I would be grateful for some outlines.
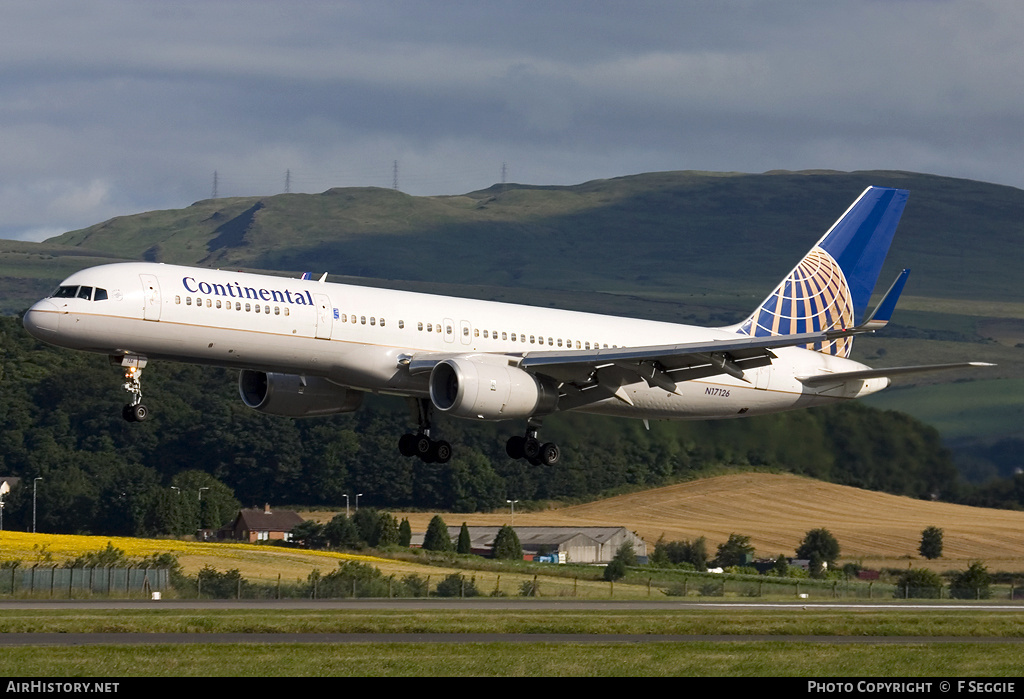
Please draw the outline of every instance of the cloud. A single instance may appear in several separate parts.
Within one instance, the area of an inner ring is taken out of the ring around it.
[[[1019,69],[1019,37],[1024,31],[1024,5],[1010,1],[811,3],[794,0],[773,3],[567,2],[550,6],[513,0],[442,3],[262,2],[219,0],[167,3],[53,1],[8,3],[0,30],[0,232],[82,227],[122,213],[181,206],[211,195],[213,171],[217,171],[221,196],[281,192],[289,169],[293,191],[321,191],[333,186],[391,186],[393,161],[398,160],[400,188],[415,194],[460,193],[494,184],[506,162],[511,179],[539,184],[564,184],[643,171],[674,169],[738,170],[887,168],[926,171],[1022,186],[1020,121],[1024,110],[1024,72]]]

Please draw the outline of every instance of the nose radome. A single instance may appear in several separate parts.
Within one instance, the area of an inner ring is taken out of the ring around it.
[[[23,318],[23,325],[29,334],[38,339],[47,340],[51,334],[57,333],[59,329],[60,314],[56,305],[47,300],[42,300],[33,305],[25,314]]]

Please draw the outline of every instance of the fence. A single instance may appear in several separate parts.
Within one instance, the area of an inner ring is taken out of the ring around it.
[[[16,567],[0,571],[0,592],[10,594],[47,595],[51,597],[70,597],[77,593],[130,596],[134,594],[148,596],[151,592],[167,590],[170,584],[168,568],[112,568],[108,567],[74,568],[35,565],[29,568]]]

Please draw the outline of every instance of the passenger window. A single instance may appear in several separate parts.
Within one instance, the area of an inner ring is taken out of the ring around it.
[[[516,341],[517,340],[517,336],[516,333],[512,333],[511,335],[511,339],[512,341]]]
[[[360,319],[360,323],[364,325],[366,324],[366,318],[365,316],[361,316]]]
[[[446,333],[450,335],[453,334],[453,330],[452,326],[448,325],[447,327],[446,325]]]
[[[423,323],[422,322],[418,322],[417,325],[417,330],[419,331],[423,331],[424,327]]]
[[[375,317],[370,317],[370,324],[371,326],[375,326],[376,325],[376,321]]]
[[[346,323],[348,322],[347,314],[342,314],[341,317],[341,322]]]
[[[507,338],[507,334],[506,332],[502,332],[501,334],[501,338],[502,340],[506,340]]]
[[[531,344],[535,344],[535,336],[531,335],[530,338],[530,342]]]
[[[463,330],[463,335],[466,337],[470,336],[469,335],[469,329],[468,327],[464,327]]]
[[[258,304],[256,305],[255,306],[255,312],[257,313],[261,313],[261,308]]]
[[[211,308],[212,306],[212,301],[211,299],[207,299],[206,302],[206,306],[207,308]]]
[[[560,337],[557,341],[557,345],[558,347],[562,347],[562,342],[563,342],[561,338]]]
[[[185,302],[187,306],[191,306],[192,304],[192,297],[186,297],[186,298]]]
[[[176,295],[175,298],[175,303],[176,305],[180,305],[181,301],[180,295]]]
[[[237,311],[241,311],[241,303],[239,302],[235,302],[235,310]]]
[[[585,345],[585,349],[589,350],[590,348],[590,342],[586,342]]]
[[[246,312],[250,312],[251,310],[251,304],[247,303],[245,305],[245,310]]]
[[[380,327],[385,327],[385,319],[381,318],[379,323]]]
[[[400,320],[398,323],[399,330],[400,329],[404,329],[404,320]]]
[[[286,307],[285,309],[284,307],[284,314],[285,316],[289,316],[290,314],[290,309]]]
[[[484,329],[483,334],[484,339],[488,339],[489,335],[487,330],[485,330]]]
[[[432,323],[427,323],[426,327],[426,331],[428,332],[432,332]]]
[[[274,307],[274,314],[276,315],[280,315],[280,307]]]

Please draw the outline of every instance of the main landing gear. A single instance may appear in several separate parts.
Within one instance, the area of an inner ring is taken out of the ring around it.
[[[432,439],[430,435],[431,429],[430,423],[433,405],[429,400],[421,399],[416,399],[414,409],[419,426],[418,432],[414,434],[405,434],[399,440],[399,450],[402,455],[408,457],[417,457],[426,463],[447,463],[452,457],[452,446],[446,441]]]
[[[556,464],[560,457],[560,450],[556,443],[551,442],[541,443],[537,437],[538,426],[529,425],[524,436],[515,435],[509,438],[506,443],[506,454],[513,459],[525,459],[533,465],[542,465],[551,466]]]
[[[111,357],[111,362],[120,364],[125,369],[124,374],[125,382],[122,387],[130,394],[130,402],[123,407],[122,416],[125,421],[132,422],[143,422],[149,415],[148,408],[142,404],[141,375],[147,361],[145,357],[128,355],[123,357]]]

